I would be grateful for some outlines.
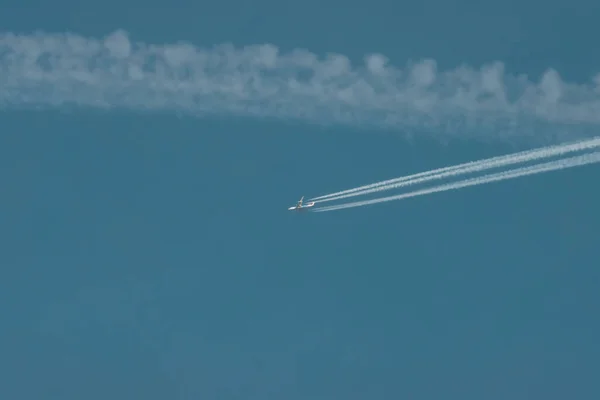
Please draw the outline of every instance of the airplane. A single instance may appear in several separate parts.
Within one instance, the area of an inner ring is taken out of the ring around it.
[[[302,197],[298,202],[296,206],[289,207],[288,210],[297,210],[299,211],[303,209],[313,207],[315,204],[315,202],[310,202],[305,205],[302,204],[304,196],[302,196]]]

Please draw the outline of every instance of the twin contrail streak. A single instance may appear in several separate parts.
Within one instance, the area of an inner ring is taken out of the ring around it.
[[[600,146],[600,137],[569,144],[565,144],[527,151],[509,155],[497,157],[429,171],[376,183],[323,196],[311,199],[311,201],[323,202],[330,201],[409,186],[430,181],[472,173],[519,163],[529,162],[551,157],[560,156],[569,153],[593,149]]]
[[[316,212],[323,212],[363,206],[403,199],[457,189],[500,181],[525,176],[580,166],[600,162],[600,151],[592,153],[568,158],[502,172],[469,179],[453,183],[437,186],[429,189],[425,189],[408,193],[376,199],[350,203],[335,206],[325,207],[314,210]]]

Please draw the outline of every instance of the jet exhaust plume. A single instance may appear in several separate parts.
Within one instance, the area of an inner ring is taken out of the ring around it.
[[[559,145],[512,154],[434,170],[381,182],[320,197],[321,198],[310,199],[320,203],[368,194],[377,192],[399,188],[460,175],[472,173],[519,163],[524,163],[552,157],[559,156],[569,153],[588,150],[596,148],[600,146],[600,137],[578,142]]]
[[[460,189],[465,187],[474,186],[541,173],[575,167],[600,162],[600,151],[592,153],[549,162],[502,172],[469,179],[412,192],[370,200],[349,203],[315,209],[314,212],[324,212],[364,206],[414,197],[446,191]]]

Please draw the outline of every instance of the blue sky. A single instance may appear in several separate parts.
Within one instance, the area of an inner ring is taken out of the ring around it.
[[[99,86],[75,86],[67,75],[51,75],[39,91],[3,57],[0,75],[3,133],[0,137],[0,214],[1,312],[6,323],[0,333],[0,396],[12,399],[214,399],[532,399],[597,398],[599,344],[597,242],[599,221],[596,165],[340,212],[297,215],[285,211],[302,195],[315,196],[402,175],[506,153],[568,137],[597,135],[595,114],[570,113],[563,103],[543,103],[543,114],[527,114],[531,108],[519,108],[525,115],[509,135],[497,131],[498,125],[478,103],[466,102],[485,122],[481,127],[450,127],[442,116],[430,127],[417,118],[410,136],[399,122],[382,128],[373,126],[372,115],[398,116],[387,109],[348,105],[355,122],[327,117],[339,104],[323,102],[324,111],[299,102],[301,112],[321,111],[316,121],[261,111],[266,117],[236,112],[219,103],[201,117],[176,95],[151,108],[143,97],[123,98],[122,81],[112,75]],[[563,83],[583,85],[581,91],[562,89],[578,106],[595,99],[592,79],[600,70],[600,58],[594,50],[600,8],[593,2],[552,3],[535,1],[519,2],[316,2],[286,4],[269,1],[201,3],[106,2],[94,3],[2,1],[1,34],[70,33],[89,41],[124,29],[132,42],[169,45],[183,40],[203,49],[227,42],[237,46],[271,43],[284,53],[301,48],[323,57],[328,51],[342,54],[358,66],[366,54],[382,53],[399,69],[410,60],[434,59],[441,73],[465,64],[477,72],[482,65],[502,61],[507,75],[528,74],[526,86],[509,86],[516,91],[538,83],[549,68],[555,68]],[[550,105],[562,119],[558,123],[547,116]],[[96,106],[98,98],[110,99],[112,107]],[[53,105],[58,99],[82,106]],[[157,90],[148,92],[157,99],[166,92]],[[558,87],[550,75],[548,88]]]

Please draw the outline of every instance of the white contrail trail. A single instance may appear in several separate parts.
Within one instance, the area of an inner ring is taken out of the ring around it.
[[[359,192],[377,187],[415,179],[427,176],[461,169],[489,162],[511,158],[517,155],[523,155],[532,153],[541,150],[539,149],[534,149],[514,154],[510,154],[491,158],[474,161],[452,166],[445,167],[395,178],[374,183],[358,187],[316,197],[310,199],[310,201],[326,201],[322,199],[328,199],[352,193]],[[563,145],[556,145],[549,148],[558,147]]]
[[[532,138],[547,142],[568,129],[572,138],[583,137],[600,125],[600,74],[586,82],[567,82],[553,69],[546,70],[537,81],[520,74],[507,74],[501,61],[475,67],[461,65],[453,69],[440,70],[434,60],[428,59],[402,66],[394,65],[382,54],[367,54],[362,62],[352,62],[348,56],[337,54],[319,55],[300,48],[285,52],[270,43],[238,47],[226,44],[202,48],[190,43],[155,44],[132,41],[126,31],[118,30],[103,38],[88,37],[73,33],[0,33],[0,108],[28,108],[78,106],[107,109],[118,108],[134,110],[166,111],[196,116],[215,115],[237,115],[253,117],[290,118],[321,124],[350,124],[354,126],[400,129],[404,132],[475,136],[486,135],[485,140],[521,138],[531,132],[539,132],[540,125],[547,127],[544,135]]]
[[[320,208],[313,211],[315,212],[323,212],[363,206],[430,194],[445,191],[452,190],[499,181],[546,172],[590,164],[600,162],[600,151],[592,153],[568,158],[502,172],[469,179],[453,183],[437,186],[429,189],[425,189],[408,193],[376,199]]]
[[[447,173],[459,170],[466,171],[461,173],[481,171],[481,168],[474,171],[469,168],[484,165],[494,164],[490,167],[485,167],[485,169],[520,162],[526,162],[531,155],[532,159],[538,159],[540,154],[548,154],[540,156],[543,158],[552,156],[557,154],[549,154],[558,151],[561,154],[587,149],[588,144],[591,148],[596,146],[600,138],[594,138],[589,140],[577,142],[573,144],[563,144],[495,157],[432,170],[387,180],[374,183],[317,197],[311,198],[310,201],[315,201],[322,202],[360,195],[370,193],[369,189],[395,184],[400,182],[411,181],[418,179],[420,183],[425,181],[419,179],[426,176],[430,179],[440,179],[446,177],[455,175],[445,175]],[[361,193],[349,196],[344,196],[347,194],[355,193],[360,191]],[[406,185],[401,185],[396,187],[401,187]]]
[[[501,167],[518,163],[524,163],[562,155],[573,152],[589,150],[600,147],[600,137],[569,144],[565,144],[538,149],[464,164],[421,173],[406,177],[403,177],[386,181],[388,183],[377,183],[359,188],[346,190],[344,194],[323,196],[311,200],[319,203],[336,200],[404,187],[435,180],[471,173],[483,171],[489,169]],[[425,175],[421,177],[417,176]]]

